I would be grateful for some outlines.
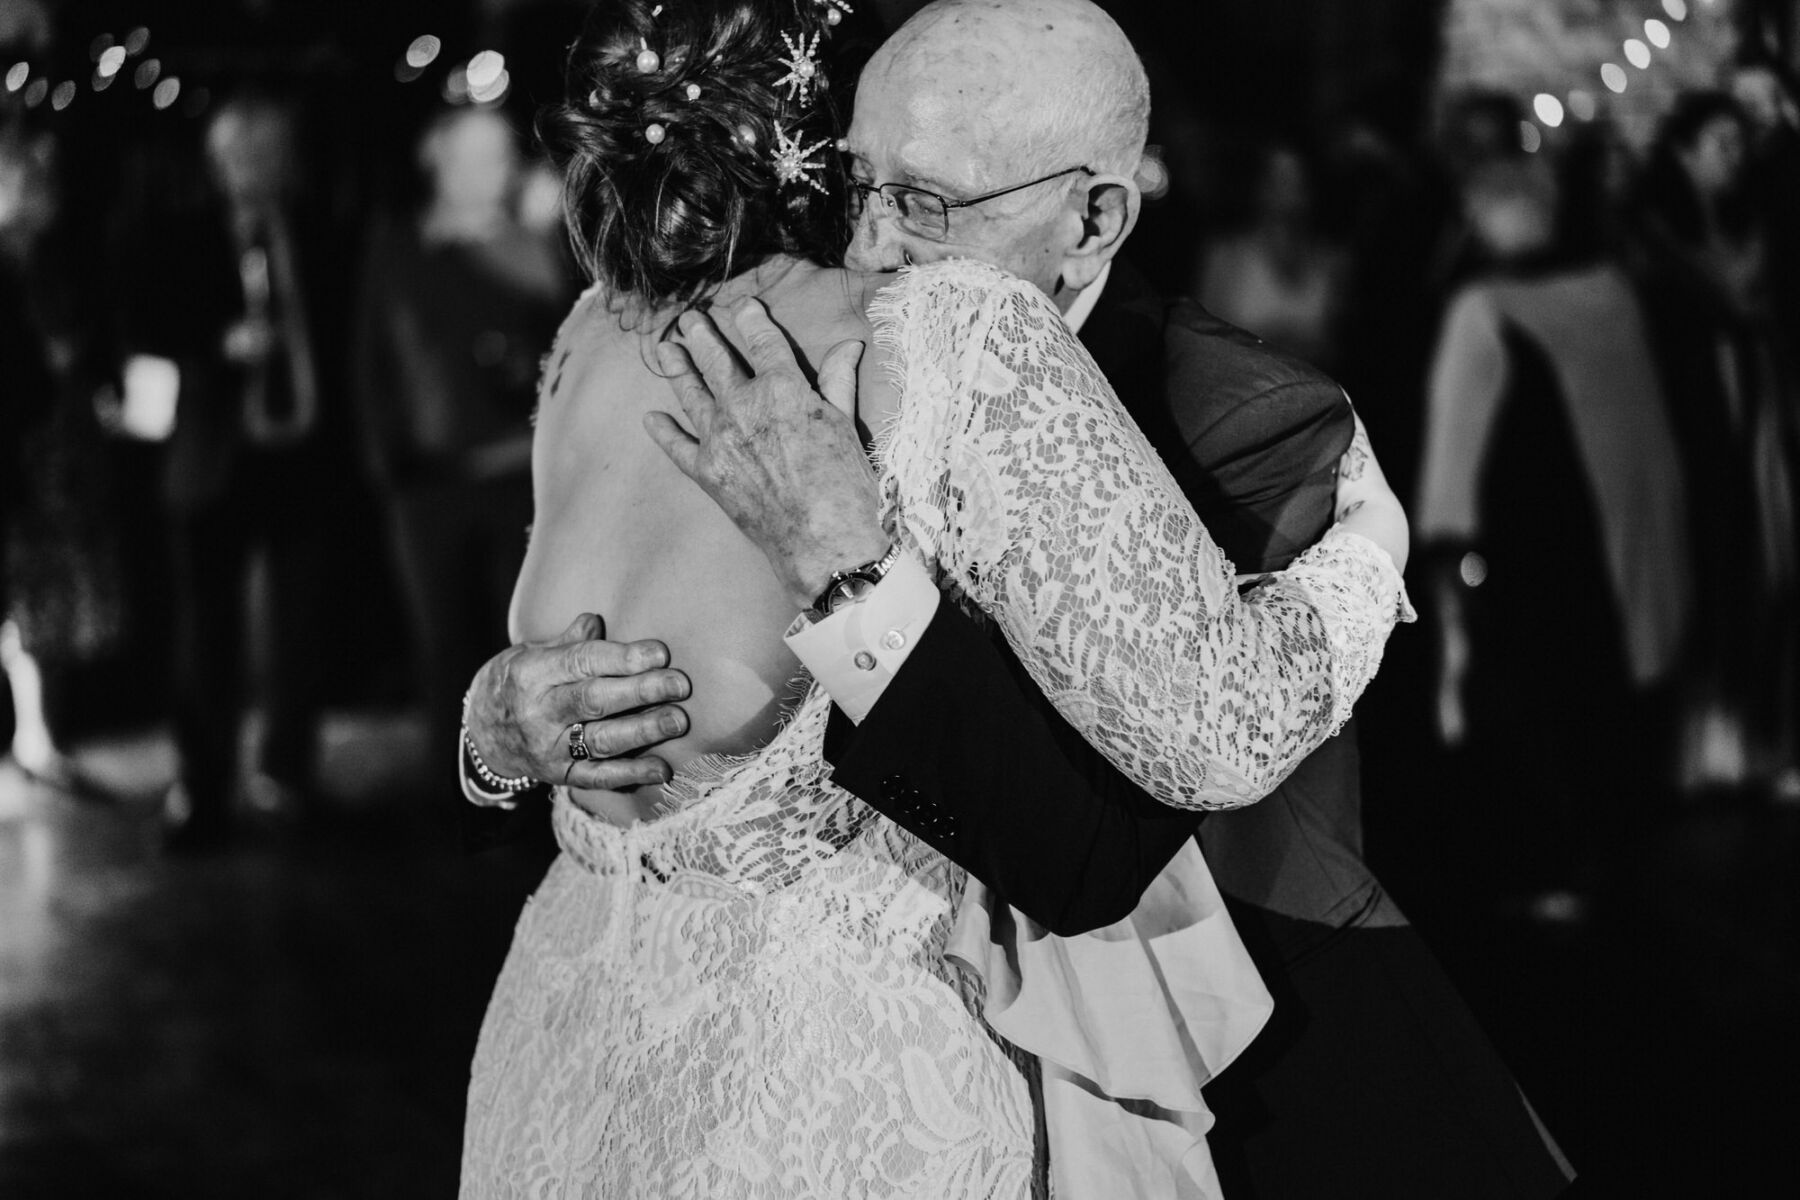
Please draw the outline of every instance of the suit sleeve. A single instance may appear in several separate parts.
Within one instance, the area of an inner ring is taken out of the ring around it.
[[[859,726],[836,712],[825,746],[835,781],[935,847],[1028,915],[1058,933],[1081,933],[1122,918],[1199,823],[1201,814],[1163,807],[1116,769],[1058,715],[1005,647],[995,644],[951,605],[944,605]],[[1353,418],[1340,390],[1310,371],[1271,380],[1267,355],[1250,356],[1250,369],[1217,377],[1243,349],[1214,337],[1204,342],[1178,320],[1169,331],[1167,407],[1155,415],[1176,418],[1181,435],[1157,441],[1228,555],[1245,571],[1278,570],[1330,523],[1337,461],[1351,438]]]
[[[1012,655],[953,605],[941,604],[920,639],[859,726],[835,709],[825,743],[835,782],[917,835],[1052,932],[1068,936],[1113,923],[1131,912],[1143,891],[1199,826],[1202,813],[1163,807],[1121,773],[1056,714]]]

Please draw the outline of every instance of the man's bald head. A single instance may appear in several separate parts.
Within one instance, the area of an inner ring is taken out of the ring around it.
[[[878,270],[949,257],[971,257],[996,264],[1036,284],[1064,308],[1101,273],[1135,224],[1140,200],[1134,179],[1146,135],[1149,107],[1148,83],[1136,54],[1116,24],[1089,0],[939,0],[914,15],[877,53],[863,73],[847,141],[856,181],[935,194],[949,201],[947,223],[916,219],[888,192],[864,204],[845,261],[859,269]]]
[[[938,0],[917,13],[881,47],[864,73],[864,86],[879,82],[890,95],[895,89],[939,109],[927,117],[942,121],[968,141],[992,180],[1009,181],[1017,176],[1081,163],[1103,173],[1133,175],[1138,165],[1147,131],[1150,103],[1148,82],[1137,54],[1112,18],[1088,0]]]

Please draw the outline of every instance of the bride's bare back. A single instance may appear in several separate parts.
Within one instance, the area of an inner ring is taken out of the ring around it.
[[[541,392],[533,453],[535,515],[530,544],[513,599],[511,633],[514,641],[553,638],[580,612],[600,613],[610,640],[662,639],[692,684],[687,734],[656,748],[678,774],[699,755],[744,753],[759,748],[774,734],[800,668],[780,637],[796,613],[764,557],[709,498],[668,460],[641,427],[645,412],[679,410],[678,401],[656,365],[654,346],[669,318],[621,321],[616,309],[598,289],[579,302],[559,334]],[[846,339],[871,340],[865,312],[871,279],[783,258],[729,281],[714,298],[720,304],[755,294],[794,341],[807,364],[816,364],[831,346]],[[575,797],[583,807],[619,825],[652,818],[664,798],[660,787],[627,792],[580,792]],[[882,386],[867,352],[862,373],[865,392]]]

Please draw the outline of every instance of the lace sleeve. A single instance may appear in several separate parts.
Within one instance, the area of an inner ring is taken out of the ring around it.
[[[1240,596],[1229,563],[1059,313],[1037,289],[983,264],[959,260],[912,270],[883,292],[872,315],[902,396],[878,443],[886,517],[897,537],[918,548],[939,576],[992,617],[1056,709],[1117,766],[1159,799],[1181,807],[1226,808],[1251,803],[1267,793],[1343,722],[1377,667],[1385,639],[1406,607],[1400,578],[1386,554],[1363,537],[1336,528],[1292,565]]]

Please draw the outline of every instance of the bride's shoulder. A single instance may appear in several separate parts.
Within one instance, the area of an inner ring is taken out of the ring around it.
[[[869,311],[877,326],[909,323],[929,319],[969,319],[984,312],[998,312],[1002,307],[1045,308],[1054,310],[1048,298],[1033,284],[993,264],[973,259],[955,258],[908,266],[877,292]]]

